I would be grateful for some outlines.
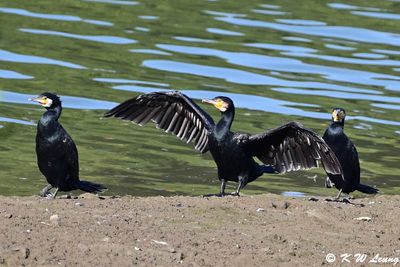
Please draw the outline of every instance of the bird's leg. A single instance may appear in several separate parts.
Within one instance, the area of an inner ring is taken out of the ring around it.
[[[49,190],[53,188],[54,187],[50,184],[47,185],[47,186],[42,189],[39,193],[39,196],[43,197],[47,197],[49,193]]]
[[[221,179],[220,191],[220,195],[222,196],[226,195],[225,194],[226,180],[225,179]]]
[[[342,189],[340,189],[338,195],[336,196],[336,200],[339,200],[342,193]]]
[[[236,191],[230,194],[233,196],[238,196],[239,198],[240,194],[240,190],[244,187],[244,179],[243,177],[239,177],[239,179]]]
[[[46,198],[51,199],[55,199],[56,196],[59,190],[58,186],[55,191],[53,192],[55,193],[51,193],[47,194]]]
[[[221,179],[220,192],[221,193],[215,194],[211,194],[203,195],[203,197],[212,197],[210,196],[224,197],[225,195],[226,180],[225,179]]]
[[[330,177],[326,177],[325,183],[325,187],[328,188],[332,188],[334,186],[333,182],[328,178]]]

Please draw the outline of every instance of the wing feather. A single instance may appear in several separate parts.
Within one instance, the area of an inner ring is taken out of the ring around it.
[[[156,127],[162,129],[166,132],[171,132],[179,138],[189,143],[194,140],[196,149],[203,153],[208,152],[208,133],[214,128],[214,122],[212,118],[187,96],[177,91],[170,92],[156,92],[140,95],[134,98],[129,99],[115,107],[106,113],[104,117],[109,117],[113,116],[122,119],[131,121],[142,126],[151,121],[155,123]]]
[[[334,153],[325,142],[324,140],[312,131],[305,128],[300,124],[295,122],[291,122],[282,126],[264,133],[249,136],[249,147],[252,154],[258,158],[264,163],[268,165],[272,165],[278,172],[283,173],[292,171],[296,171],[300,169],[308,169],[318,167],[318,162],[321,162],[326,172],[332,174],[341,174],[342,172],[340,164]]]

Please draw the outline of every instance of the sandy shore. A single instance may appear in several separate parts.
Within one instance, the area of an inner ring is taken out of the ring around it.
[[[76,199],[63,199],[49,200],[36,197],[0,197],[0,265],[11,266],[23,265],[36,266],[133,266],[269,266],[337,266],[345,258],[344,253],[350,254],[348,266],[356,264],[356,253],[365,254],[364,265],[377,257],[400,257],[400,212],[400,196],[381,196],[354,200],[358,205],[328,202],[321,199],[315,203],[305,198],[292,198],[269,194],[265,195],[218,198],[186,197],[144,197],[100,198],[85,193]],[[336,257],[335,263],[329,263],[326,259],[328,253],[333,253]],[[363,220],[356,220],[360,217],[368,217]]]

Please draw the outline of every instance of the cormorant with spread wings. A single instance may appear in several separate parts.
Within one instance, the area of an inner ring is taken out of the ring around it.
[[[202,101],[213,105],[221,112],[221,118],[216,125],[211,117],[187,96],[177,91],[157,92],[139,95],[120,104],[105,114],[106,118],[112,116],[143,125],[150,121],[155,123],[156,127],[172,133],[188,143],[193,141],[196,149],[203,153],[209,150],[218,168],[218,177],[221,182],[220,193],[214,195],[225,196],[225,186],[227,181],[233,181],[238,183],[236,191],[232,194],[238,196],[242,188],[247,184],[255,180],[264,173],[271,173],[275,172],[282,173],[318,167],[318,161],[322,162],[323,167],[328,174],[341,174],[341,167],[335,155],[323,139],[312,131],[305,128],[297,122],[290,122],[272,130],[256,135],[237,133],[230,130],[234,119],[235,111],[234,103],[230,98],[222,96],[215,97],[211,100]],[[260,165],[253,158],[256,157],[266,165]]]

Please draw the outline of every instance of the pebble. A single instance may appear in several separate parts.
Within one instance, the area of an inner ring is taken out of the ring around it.
[[[58,226],[60,223],[60,219],[58,215],[56,214],[54,214],[50,216],[50,223],[55,226]]]
[[[361,217],[354,218],[354,220],[363,221],[370,221],[373,219],[371,217],[363,216]]]
[[[261,208],[259,208],[255,211],[257,212],[261,212],[265,211],[265,209]]]

